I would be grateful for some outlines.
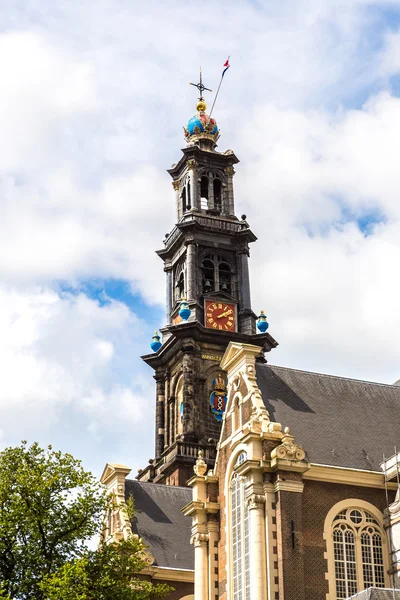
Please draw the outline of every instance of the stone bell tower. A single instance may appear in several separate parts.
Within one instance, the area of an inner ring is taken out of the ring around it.
[[[155,457],[146,468],[139,472],[138,479],[173,485],[185,485],[193,472],[193,466],[201,449],[208,465],[212,469],[226,399],[226,381],[224,373],[219,369],[219,363],[229,342],[234,341],[262,346],[266,352],[277,346],[277,342],[266,332],[267,325],[264,315],[258,320],[261,333],[257,333],[257,315],[252,311],[248,263],[249,244],[257,239],[243,215],[240,220],[235,214],[234,191],[234,166],[239,162],[233,151],[217,152],[216,147],[220,134],[216,121],[206,113],[206,103],[201,95],[196,106],[197,113],[189,121],[184,131],[187,144],[179,161],[169,169],[176,198],[176,224],[164,240],[164,247],[157,252],[163,262],[166,275],[166,325],[162,330],[162,345],[156,334],[151,348],[156,351],[141,358],[155,370],[156,390],[156,424]],[[200,94],[206,88],[199,82]]]

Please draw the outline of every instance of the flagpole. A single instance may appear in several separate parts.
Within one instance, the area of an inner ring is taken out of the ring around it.
[[[225,69],[222,74],[220,82],[212,105],[209,115],[211,117],[216,101],[219,93],[223,78],[226,71]],[[228,62],[229,62],[230,57],[229,55],[227,63]]]

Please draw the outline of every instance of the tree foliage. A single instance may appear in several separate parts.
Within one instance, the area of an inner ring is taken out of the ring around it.
[[[132,535],[128,540],[101,545],[99,551],[88,551],[83,557],[66,564],[57,572],[46,577],[41,584],[47,600],[160,600],[164,598],[170,588],[163,584],[155,586],[148,581],[131,576],[139,572],[147,565],[145,558],[146,554],[144,544]]]
[[[105,599],[118,598],[122,600],[134,598],[142,600],[152,597],[153,587],[146,582],[136,583],[137,595],[132,597],[131,577],[144,566],[143,543],[134,538],[120,544],[102,545],[100,551],[88,550],[87,543],[96,535],[100,534],[105,513],[111,502],[104,489],[90,472],[85,471],[80,461],[70,455],[55,451],[50,446],[44,450],[35,443],[29,447],[25,442],[18,447],[5,449],[0,455],[0,600],[51,600],[55,598],[62,600]],[[161,597],[164,590],[154,588],[155,597]]]

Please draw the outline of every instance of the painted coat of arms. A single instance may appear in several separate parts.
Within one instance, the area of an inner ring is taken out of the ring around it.
[[[212,412],[217,420],[221,423],[227,400],[226,385],[221,373],[218,373],[217,377],[213,381],[214,390],[212,392],[210,396],[210,404]]]

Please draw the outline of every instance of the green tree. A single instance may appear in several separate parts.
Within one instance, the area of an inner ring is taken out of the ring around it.
[[[80,461],[70,455],[55,451],[50,446],[43,450],[36,443],[29,447],[24,441],[19,447],[6,449],[0,453],[0,598],[6,600],[47,600],[55,597],[54,590],[60,578],[70,581],[73,574],[77,577],[81,572],[90,587],[92,575],[101,563],[104,570],[104,585],[117,589],[121,584],[111,578],[121,575],[121,568],[140,568],[143,556],[139,541],[133,539],[121,545],[101,546],[101,552],[88,550],[87,545],[90,540],[101,532],[105,511],[110,508],[110,500],[105,490],[90,472],[85,471]],[[82,591],[81,595],[64,596],[76,600],[93,597]],[[136,598],[150,598],[151,589],[143,585],[143,594]],[[99,596],[98,598],[112,598],[115,596]],[[106,559],[110,561],[109,568],[105,563]],[[120,595],[122,599],[132,597]],[[134,571],[130,571],[127,578],[131,576]],[[138,550],[138,556],[133,555]]]
[[[41,586],[47,600],[162,600],[171,588],[163,584],[154,586],[151,582],[132,576],[132,573],[138,573],[147,565],[146,558],[146,552],[144,544],[133,535],[128,540],[106,544],[102,544],[98,551],[89,551],[82,557],[66,564],[57,572],[46,577],[42,582]]]

